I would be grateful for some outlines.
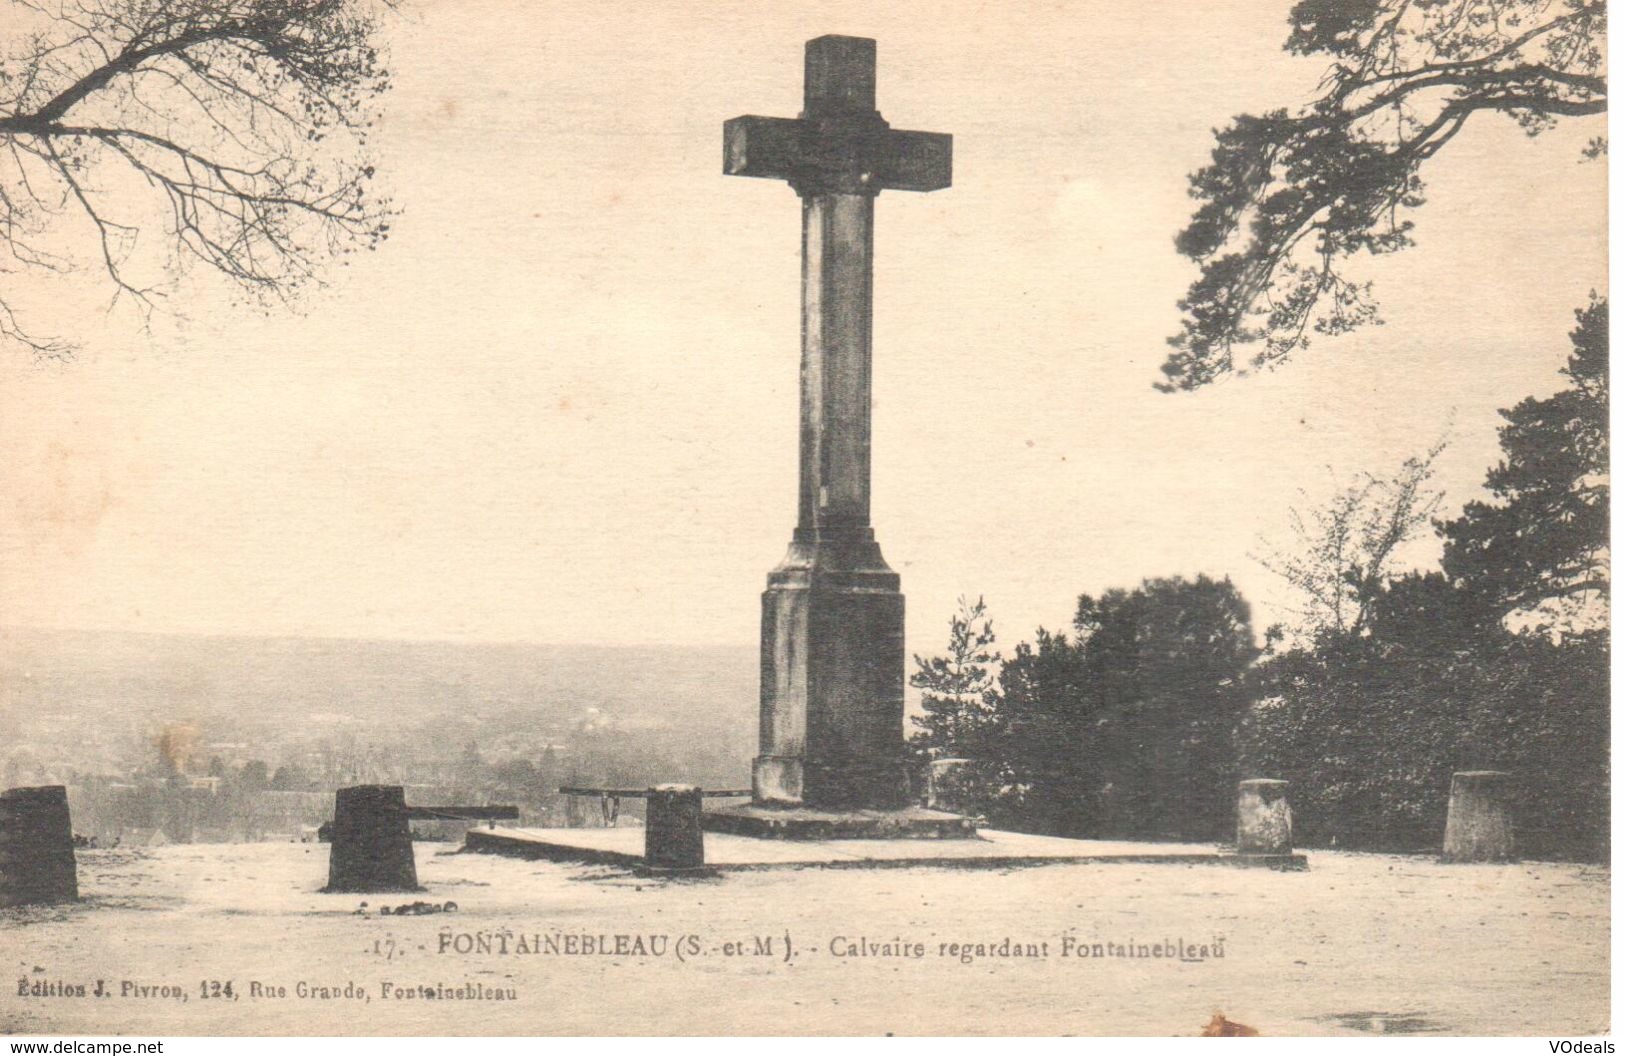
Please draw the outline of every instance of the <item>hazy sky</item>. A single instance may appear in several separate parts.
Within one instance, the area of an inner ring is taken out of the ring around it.
[[[879,108],[895,126],[955,134],[954,188],[929,195],[883,193],[877,207],[874,521],[908,599],[910,648],[938,649],[957,593],[985,593],[1005,642],[1069,623],[1077,594],[1170,574],[1232,575],[1265,624],[1286,598],[1247,553],[1286,528],[1287,506],[1362,471],[1386,471],[1452,429],[1440,476],[1452,511],[1476,494],[1496,451],[1496,408],[1557,388],[1573,311],[1606,282],[1604,165],[1578,161],[1600,118],[1530,140],[1498,116],[1478,119],[1427,170],[1430,204],[1415,214],[1419,247],[1369,267],[1388,325],[1319,345],[1280,371],[1177,397],[1152,391],[1193,268],[1171,246],[1190,209],[1185,183],[1230,115],[1305,99],[1321,67],[1281,52],[1289,0],[1214,3],[664,4],[444,0],[413,8],[394,30],[382,167],[403,213],[383,249],[338,272],[298,317],[240,311],[209,281],[188,284],[183,316],[140,336],[127,313],[84,315],[65,294],[55,325],[89,345],[78,361],[45,368],[11,353],[0,359],[0,623],[133,630],[591,642],[752,643],[765,573],[781,558],[795,518],[799,206],[785,184],[721,176],[721,122],[738,114],[796,115],[804,40],[831,31],[879,39]]]

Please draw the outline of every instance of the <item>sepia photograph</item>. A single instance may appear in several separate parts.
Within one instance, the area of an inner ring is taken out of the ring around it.
[[[1611,1029],[1608,166],[1606,0],[950,0],[946,3],[514,0],[0,0],[0,951],[0,1032],[14,1039],[912,1036],[1531,1038],[1593,1052]]]

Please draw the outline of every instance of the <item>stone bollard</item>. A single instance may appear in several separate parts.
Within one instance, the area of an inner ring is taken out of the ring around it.
[[[1287,797],[1289,782],[1276,779],[1256,778],[1239,781],[1238,790],[1237,825],[1237,853],[1241,855],[1290,855],[1293,849],[1291,812]]]
[[[7,907],[78,900],[78,893],[72,827],[65,786],[15,787],[0,793],[0,907]]]
[[[327,892],[380,892],[421,890],[417,882],[410,827],[402,786],[364,785],[340,789],[336,793]]]
[[[646,803],[644,867],[653,872],[679,872],[703,870],[705,865],[702,824],[702,792],[698,787],[684,784],[666,784],[649,788]]]
[[[1515,841],[1510,809],[1510,774],[1499,771],[1466,771],[1453,774],[1449,799],[1443,849],[1441,862],[1507,862],[1516,860]]]
[[[940,758],[931,760],[928,772],[928,789],[927,806],[932,809],[955,813],[963,813],[965,808],[961,795],[963,781],[971,775],[970,760],[962,758]]]

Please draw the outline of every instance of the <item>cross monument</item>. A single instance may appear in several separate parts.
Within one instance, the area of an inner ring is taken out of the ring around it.
[[[827,812],[898,811],[908,807],[904,733],[904,602],[897,574],[885,563],[870,524],[871,402],[871,338],[874,202],[880,190],[934,191],[950,186],[952,142],[950,135],[892,129],[875,108],[876,46],[872,39],[825,35],[806,43],[803,113],[796,119],[743,116],[724,123],[724,173],[786,180],[802,202],[802,340],[800,378],[799,516],[787,556],[769,575],[762,606],[760,751],[753,768],[753,813],[788,807]]]

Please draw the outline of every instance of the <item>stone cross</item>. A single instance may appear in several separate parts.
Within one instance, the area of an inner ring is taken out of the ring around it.
[[[753,769],[753,800],[758,806],[800,806],[835,810],[900,808],[907,800],[903,722],[903,601],[897,575],[886,565],[870,527],[871,349],[874,199],[881,190],[933,191],[950,185],[952,136],[892,129],[875,108],[875,41],[826,35],[806,43],[804,111],[795,119],[742,116],[724,123],[725,174],[787,180],[802,200],[803,252],[799,517],[788,554],[770,576],[763,600],[760,754]]]

